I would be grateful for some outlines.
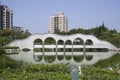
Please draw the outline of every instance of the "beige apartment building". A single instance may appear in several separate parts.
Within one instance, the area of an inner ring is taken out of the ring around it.
[[[66,16],[65,17],[64,13],[57,13],[53,16],[50,16],[50,28],[49,32],[51,33],[60,32],[68,32],[68,20]]]

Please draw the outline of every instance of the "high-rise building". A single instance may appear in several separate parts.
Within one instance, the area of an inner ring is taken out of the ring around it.
[[[10,8],[8,6],[4,5],[0,5],[0,30],[6,29],[11,30],[13,26],[13,13],[11,9],[10,11]]]
[[[50,32],[49,30],[50,33],[61,32],[68,32],[68,20],[66,16],[65,17],[64,13],[58,13],[55,15],[50,17]]]

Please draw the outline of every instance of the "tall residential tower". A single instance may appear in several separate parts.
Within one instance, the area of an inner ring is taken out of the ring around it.
[[[50,33],[61,32],[68,32],[68,20],[66,16],[65,17],[64,13],[57,13],[56,15],[52,16],[50,16]]]
[[[8,6],[4,5],[0,5],[0,30],[6,29],[11,30],[13,26],[13,13],[11,9],[10,11],[10,8]]]

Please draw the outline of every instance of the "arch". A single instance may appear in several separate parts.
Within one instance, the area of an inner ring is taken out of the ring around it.
[[[74,42],[73,40],[73,45],[83,45],[84,43],[83,39],[79,38],[75,38]]]
[[[70,40],[66,40],[65,43],[65,45],[72,45],[72,41]]]
[[[64,52],[64,41],[62,40],[58,40],[57,43],[58,48],[57,46],[57,52]],[[61,46],[63,47],[58,47]]]
[[[56,45],[56,42],[54,38],[50,37],[49,37],[45,39],[44,44],[45,45]]]
[[[57,45],[64,45],[64,41],[62,40],[58,40],[57,43]]]
[[[43,44],[41,39],[38,38],[34,40],[34,45],[42,45]]]
[[[93,41],[91,39],[87,39],[85,42],[85,45],[93,45]]]
[[[73,42],[73,52],[83,52],[83,48],[84,43],[83,39],[79,38],[75,38]],[[77,46],[78,46],[79,44],[79,47],[74,47]],[[81,45],[82,47],[80,47]]]
[[[72,52],[72,46],[71,48],[72,44],[72,41],[70,40],[66,40],[65,43],[65,52]],[[68,45],[68,46],[67,47],[67,45]]]

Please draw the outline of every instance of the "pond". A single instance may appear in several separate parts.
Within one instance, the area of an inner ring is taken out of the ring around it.
[[[20,51],[20,53],[18,54],[14,54],[8,55],[9,57],[15,60],[19,60],[24,62],[31,63],[31,62],[37,64],[56,64],[63,63],[67,64],[67,63],[75,65],[79,65],[77,66],[84,64],[90,64],[90,65],[94,64],[100,60],[109,58],[117,53],[117,52],[112,51],[104,52],[74,52],[76,53],[68,52],[65,53],[61,52],[57,52],[57,53],[55,52],[51,53],[53,52],[48,52],[44,53],[40,52],[35,52],[35,53],[32,51],[26,52]]]

